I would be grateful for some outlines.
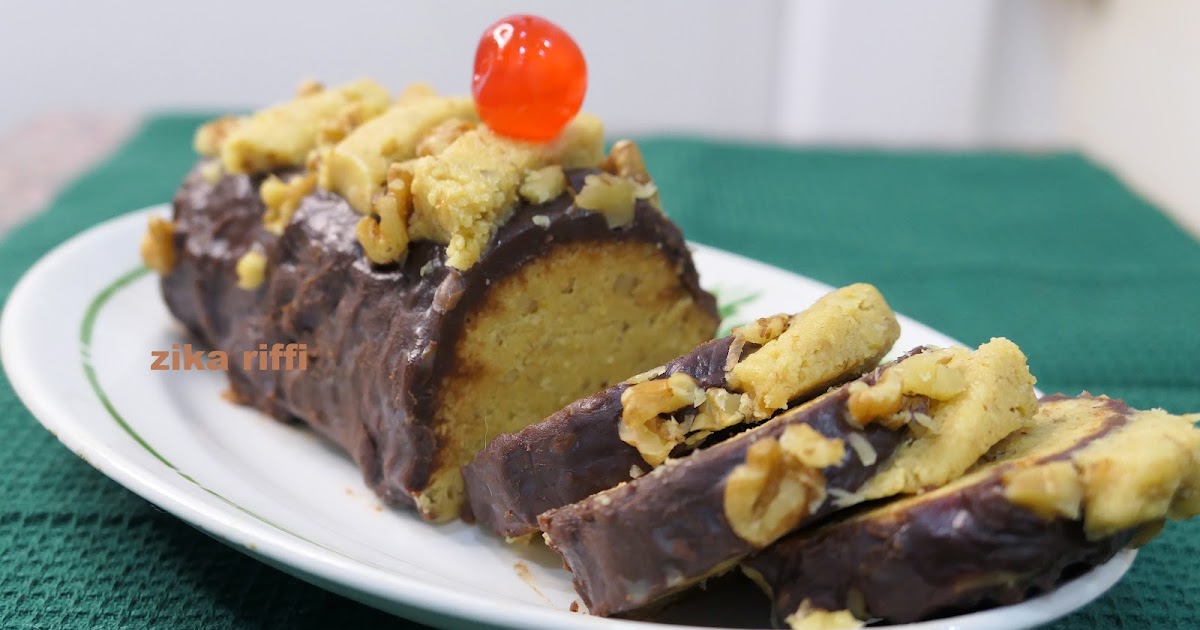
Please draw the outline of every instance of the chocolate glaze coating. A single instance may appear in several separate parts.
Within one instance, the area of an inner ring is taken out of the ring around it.
[[[1002,463],[980,480],[950,492],[909,500],[898,510],[883,508],[809,531],[793,533],[742,564],[752,576],[756,574],[773,594],[776,619],[781,622],[808,599],[814,608],[833,611],[852,608],[855,601],[865,609],[854,612],[900,624],[995,605],[1013,604],[1056,587],[1062,580],[1104,562],[1129,543],[1135,532],[1128,531],[1099,540],[1087,540],[1081,522],[1062,518],[1049,521],[1024,508],[1012,504],[1005,496],[1002,477],[1010,467]],[[1110,401],[1111,417],[1094,433],[1082,435],[1068,448],[1037,460],[1044,463],[1062,459],[1123,425],[1134,411],[1118,401]]]
[[[756,550],[755,546],[739,537],[725,516],[724,487],[729,472],[745,461],[748,448],[759,439],[778,438],[788,426],[807,424],[824,437],[844,439],[851,433],[861,432],[877,453],[877,462],[865,466],[850,447],[839,464],[824,469],[827,490],[838,489],[851,493],[859,489],[909,436],[908,429],[891,430],[875,422],[859,430],[847,412],[848,386],[843,386],[806,404],[783,413],[744,434],[692,454],[611,491],[544,513],[537,519],[552,548],[560,553],[573,576],[575,586],[592,614],[604,616],[632,612],[722,570]],[[796,526],[807,524],[835,510],[832,497],[828,498]],[[878,370],[862,378],[870,385],[882,373]],[[924,398],[913,410],[923,410]]]
[[[621,395],[630,385],[622,382],[573,403],[542,421],[515,433],[499,435],[462,470],[474,517],[505,537],[517,537],[537,531],[537,516],[543,512],[580,500],[630,479],[630,470],[635,465],[646,471],[651,470],[636,448],[622,441],[617,433],[622,412]],[[727,384],[724,368],[732,336],[706,342],[689,353],[667,363],[662,378],[681,372],[694,378],[703,387],[723,387]]]
[[[369,486],[390,504],[412,505],[413,495],[426,487],[441,455],[433,424],[439,381],[453,368],[453,349],[466,317],[484,296],[487,286],[563,243],[636,240],[656,244],[679,271],[681,285],[717,320],[715,299],[699,287],[697,274],[679,228],[644,201],[638,203],[632,224],[611,230],[601,215],[573,207],[571,193],[539,206],[520,202],[475,265],[464,272],[445,266],[445,247],[427,242],[413,242],[402,265],[373,266],[364,258],[354,232],[359,217],[342,198],[320,190],[305,198],[280,237],[261,228],[263,208],[257,191],[263,176],[226,175],[214,183],[207,183],[196,167],[174,197],[176,266],[160,283],[169,310],[201,341],[230,355],[230,384],[235,398],[282,419],[303,421],[348,451],[359,465]],[[275,371],[242,369],[241,356],[265,343],[306,343],[310,355],[307,370]],[[259,248],[267,257],[266,280],[252,292],[236,287],[236,262],[250,248]],[[591,168],[568,172],[569,185],[578,192]],[[530,219],[536,214],[548,217],[549,227],[536,226]]]

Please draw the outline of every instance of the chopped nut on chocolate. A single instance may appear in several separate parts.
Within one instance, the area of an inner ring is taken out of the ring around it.
[[[375,264],[387,264],[400,261],[404,256],[407,250],[409,238],[398,197],[399,185],[393,185],[387,194],[377,198],[374,205],[378,214],[361,218],[356,227],[356,236],[368,259]]]
[[[168,274],[173,268],[176,261],[176,254],[173,241],[174,229],[174,223],[161,217],[152,215],[149,220],[147,231],[143,237],[140,248],[141,258],[146,265],[160,274]]]
[[[853,383],[850,387],[850,395],[848,401],[848,410],[852,418],[862,424],[878,418],[890,416],[900,411],[903,401],[903,379],[894,367],[884,372],[875,384],[868,386],[861,382]]]
[[[264,204],[263,225],[270,232],[277,235],[282,234],[286,226],[291,220],[302,199],[314,189],[317,180],[313,173],[307,173],[294,175],[285,182],[275,175],[268,176],[260,186],[260,197]]]
[[[584,185],[575,198],[575,204],[578,208],[595,211],[603,214],[609,227],[615,228],[627,225],[633,220],[636,201],[634,184],[631,180],[606,173],[586,176]]]
[[[621,394],[622,418],[618,430],[621,440],[636,448],[648,464],[655,466],[661,465],[667,458],[675,446],[683,442],[687,433],[677,420],[659,417],[689,406],[698,406],[704,402],[705,394],[696,381],[686,374],[676,373],[665,379],[647,381],[631,386]]]
[[[724,513],[731,527],[740,538],[760,548],[768,545],[795,527],[825,499],[825,480],[821,468],[840,461],[845,454],[842,441],[825,438],[806,425],[789,426],[779,439],[767,438],[755,442],[747,451],[745,462],[735,467],[726,479],[724,491]]]
[[[640,184],[650,183],[651,179],[645,165],[644,159],[638,146],[632,140],[624,139],[614,143],[602,167],[606,171],[615,175],[628,178]]]
[[[863,466],[873,466],[877,461],[878,455],[874,448],[862,433],[851,433],[847,435],[847,441],[851,448],[854,450]]]
[[[824,468],[841,462],[845,456],[845,446],[841,439],[825,437],[806,424],[801,424],[788,427],[779,438],[780,447],[801,464],[813,468]]]
[[[533,170],[527,173],[519,189],[520,196],[530,203],[541,204],[548,202],[558,197],[566,189],[567,181],[564,171],[560,165],[551,165],[542,168]]]
[[[640,150],[633,141],[625,139],[615,142],[602,166],[604,170],[615,175],[632,180],[635,184],[635,198],[640,199],[648,199],[654,207],[661,209],[657,188],[654,184],[645,165],[644,159]]]
[[[262,252],[251,250],[242,255],[236,264],[237,284],[239,288],[247,290],[257,289],[265,279],[266,258]]]
[[[724,367],[728,381],[729,373],[740,360],[746,345],[746,340],[740,336],[734,334],[728,350]]]
[[[777,338],[788,329],[791,321],[791,316],[784,314],[777,314],[772,316],[758,319],[754,322],[737,327],[732,329],[731,334],[741,337],[745,342],[762,345]]]
[[[630,385],[634,385],[654,379],[664,374],[666,370],[666,366],[658,366],[647,371],[636,375],[626,380],[625,382]]]
[[[899,414],[906,395],[921,395],[937,401],[951,400],[967,389],[964,374],[949,365],[954,355],[951,351],[939,350],[915,355],[886,370],[877,382],[869,387],[858,382],[852,385],[848,406],[851,416],[861,424],[881,419],[890,428],[901,427],[908,418]]]
[[[708,388],[705,400],[699,407],[696,416],[690,425],[690,431],[717,431],[741,423],[749,416],[752,404],[748,396],[744,394],[736,394],[722,388]]]
[[[531,217],[531,222],[535,225],[544,229],[548,229],[550,225],[550,219],[545,215],[538,214]]]
[[[1078,471],[1070,461],[1060,461],[1009,472],[1003,475],[1005,495],[1013,504],[1024,507],[1049,520],[1060,517],[1079,519],[1084,490]]]

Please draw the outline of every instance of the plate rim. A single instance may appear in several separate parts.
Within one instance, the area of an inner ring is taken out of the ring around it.
[[[88,299],[80,324],[80,362],[86,382],[101,405],[129,438],[170,471],[251,519],[247,521],[214,510],[206,503],[178,491],[160,474],[124,457],[116,446],[108,446],[87,431],[85,420],[74,420],[43,387],[33,371],[15,369],[28,349],[21,341],[19,323],[25,304],[36,304],[37,290],[55,267],[69,260],[92,240],[102,240],[129,229],[129,225],[149,215],[169,211],[170,203],[160,203],[115,216],[88,228],[50,249],[23,273],[10,292],[0,316],[0,359],[13,390],[35,419],[61,443],[95,469],[151,503],[234,548],[308,582],[363,603],[425,623],[474,622],[513,628],[561,628],[568,621],[572,627],[601,628],[710,630],[714,628],[596,617],[517,601],[488,599],[485,611],[478,596],[424,583],[414,577],[393,573],[298,534],[218,494],[166,460],[129,425],[102,392],[86,352],[83,335],[109,297],[151,272],[143,266],[121,272]],[[1012,625],[979,625],[981,618],[1014,608],[1000,607],[958,616],[892,627],[902,630],[931,630],[935,628],[1017,628],[1049,622],[1086,606],[1115,585],[1131,566],[1137,550],[1124,550],[1110,561],[1044,595],[1015,606],[1022,606],[1055,597],[1090,575],[1101,577],[1078,602]],[[790,275],[828,287],[820,281],[731,252],[690,241],[689,246],[716,252],[746,266]]]

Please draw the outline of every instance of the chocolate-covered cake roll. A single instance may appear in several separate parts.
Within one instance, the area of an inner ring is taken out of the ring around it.
[[[1009,341],[996,338],[973,352],[960,348],[927,351],[908,356],[725,441],[662,465],[647,475],[538,517],[547,543],[561,554],[590,613],[604,616],[632,612],[735,566],[741,559],[822,516],[857,503],[946,482],[960,475],[1001,438],[1026,424],[1037,407],[1024,355]]]
[[[499,137],[478,123],[469,100],[441,98],[419,88],[393,102],[369,81],[335,89],[309,89],[291,103],[201,128],[196,145],[206,157],[188,177],[175,197],[173,222],[155,220],[142,248],[146,259],[162,273],[162,293],[170,310],[200,341],[229,354],[232,396],[282,419],[301,420],[345,449],[361,467],[366,481],[389,504],[414,506],[431,521],[455,518],[464,504],[461,466],[498,433],[519,430],[569,402],[674,357],[712,336],[718,322],[714,299],[699,287],[695,268],[679,229],[662,213],[636,146],[622,141],[605,157],[599,121],[582,114],[552,144],[530,144]],[[303,344],[307,356],[284,369],[264,369],[246,353],[267,352],[277,344]]]
[[[743,564],[743,569],[773,597],[776,616],[793,627],[857,627],[871,619],[903,623],[986,606],[1012,604],[1055,587],[1063,580],[1110,559],[1121,548],[1146,542],[1160,530],[1164,518],[1190,518],[1200,512],[1200,430],[1188,419],[1157,411],[1139,412],[1116,400],[1086,396],[1075,398],[1056,396],[1045,398],[1032,426],[999,443],[968,475],[937,490],[902,500],[818,528],[790,535]]]
[[[829,293],[800,314],[772,316],[735,329],[730,336],[709,342],[660,367],[575,402],[547,418],[516,433],[499,435],[463,469],[474,517],[510,539],[536,532],[538,515],[638,477],[671,457],[679,457],[710,440],[717,440],[737,428],[764,420],[785,406],[799,404],[874,367],[899,337],[899,324],[881,294],[871,285],[856,284]]]

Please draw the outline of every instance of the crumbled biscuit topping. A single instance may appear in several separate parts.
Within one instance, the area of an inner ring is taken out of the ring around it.
[[[173,241],[174,223],[161,217],[152,215],[149,220],[147,232],[143,236],[140,247],[140,255],[145,264],[160,274],[168,274],[173,268],[176,261],[176,254]]]
[[[561,165],[551,165],[528,172],[518,190],[522,199],[534,204],[541,204],[546,203],[556,198],[563,193],[567,185],[567,179]]]
[[[1094,540],[1169,518],[1183,519],[1200,515],[1200,430],[1185,417],[1173,416],[1162,410],[1135,412],[1120,428],[1072,453],[1067,460],[1041,463],[1027,469],[1008,473],[1002,478],[1006,495],[1012,502],[1047,518],[1061,517],[1081,520],[1088,538]],[[1103,410],[1104,398],[1076,402]],[[1046,405],[1047,413],[1079,413],[1068,406],[1060,412],[1057,406]]]
[[[318,187],[339,195],[364,217],[356,230],[365,253],[372,262],[383,264],[402,260],[410,240],[427,240],[447,246],[447,266],[462,270],[473,265],[520,198],[541,205],[568,192],[564,168],[603,167],[610,171],[591,177],[576,199],[576,207],[603,213],[611,228],[629,224],[637,199],[658,199],[638,147],[629,141],[618,142],[606,159],[602,123],[595,116],[580,113],[555,140],[544,144],[533,144],[501,137],[480,125],[471,99],[441,97],[425,84],[412,85],[393,101],[377,83],[366,80],[331,89],[311,80],[300,85],[292,102],[262,110],[247,118],[224,118],[205,125],[196,133],[195,144],[201,155],[218,156],[221,170],[204,171],[214,181],[224,173],[252,173],[304,165],[305,172],[284,182],[270,177],[259,190],[269,210],[263,221],[269,231],[280,233],[305,195]]]
[[[797,395],[828,384],[848,372],[863,371],[877,364],[899,337],[899,322],[876,287],[866,284],[855,284],[834,291],[822,297],[808,309],[791,317],[777,316],[741,328],[735,339],[762,339],[766,342],[753,353],[733,364],[728,374],[729,389],[749,394],[754,402],[754,415],[759,419],[770,417],[775,411],[785,408]]]
[[[767,546],[797,526],[802,520],[820,506],[826,496],[823,468],[834,465],[843,459],[846,450],[842,441],[824,437],[805,423],[788,427],[778,439],[762,438],[749,447],[744,463],[734,468],[726,479],[723,493],[725,516],[736,535],[759,548]]]
[[[243,120],[222,137],[219,154],[225,170],[231,173],[255,173],[304,164],[310,151],[316,148],[322,132],[326,130],[331,122],[351,118],[368,119],[378,115],[387,108],[390,98],[386,89],[371,80],[362,80],[334,89],[325,89],[303,95],[288,103],[264,109]],[[196,145],[201,145],[201,137],[198,133]]]
[[[246,290],[255,290],[264,282],[266,265],[266,257],[262,252],[251,250],[242,255],[236,264],[237,284],[239,288]]]
[[[408,96],[374,119],[362,125],[332,148],[322,163],[317,177],[321,187],[341,196],[359,213],[367,214],[371,213],[371,198],[385,185],[389,165],[413,159],[417,156],[417,148],[428,132],[448,119],[476,120],[472,101],[468,98],[438,98],[422,91]]]
[[[209,122],[201,126],[196,132],[193,139],[193,145],[196,152],[202,156],[209,157],[214,157],[218,155],[225,140],[234,129],[241,125],[242,120],[233,116],[226,116]]]

